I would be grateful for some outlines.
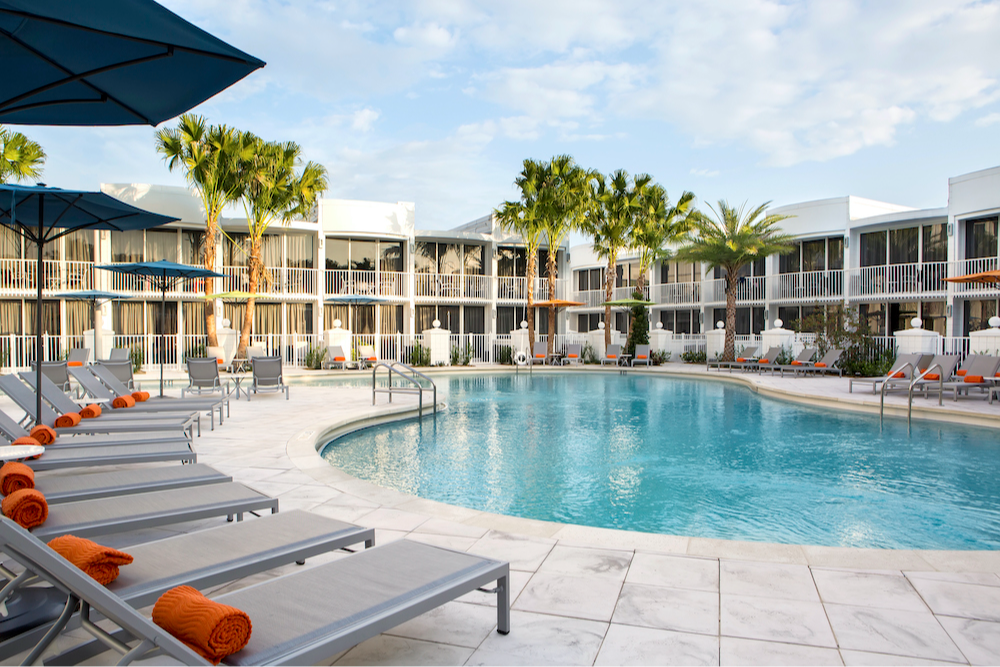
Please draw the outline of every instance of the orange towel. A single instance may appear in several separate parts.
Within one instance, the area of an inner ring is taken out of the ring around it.
[[[823,362],[817,362],[815,365],[815,367],[822,368],[826,368],[827,366],[827,364]]]
[[[150,397],[149,392],[143,391],[136,391],[131,394],[131,397],[137,402],[143,402],[147,401]]]
[[[14,492],[4,498],[0,505],[3,515],[11,519],[27,530],[43,524],[47,518],[48,512],[48,506],[44,495],[39,491],[33,489],[22,489]]]
[[[136,403],[135,399],[130,396],[120,396],[115,398],[112,402],[112,406],[117,409],[134,407],[135,403]]]
[[[96,418],[100,416],[102,412],[101,406],[98,404],[90,404],[83,408],[80,412],[81,417],[85,419],[89,419]]]
[[[617,357],[617,355],[613,354],[608,354],[607,357],[609,359],[616,359]]]
[[[377,361],[377,357],[371,356],[373,357],[368,357],[366,360],[370,362],[374,362]]]
[[[100,545],[90,540],[70,535],[63,535],[48,542],[49,547],[101,584],[106,586],[114,581],[119,575],[119,566],[127,565],[133,562],[133,557],[127,553],[111,548]]]
[[[748,360],[746,358],[742,357],[738,357],[736,361],[740,363],[744,363]]]
[[[334,359],[335,362],[342,362],[346,361],[346,358],[342,356],[338,356],[334,357]]]
[[[14,461],[7,461],[0,469],[0,493],[6,496],[22,489],[34,489],[34,474],[32,469],[28,466],[22,463]]]
[[[42,446],[53,444],[56,440],[57,435],[54,429],[46,425],[37,425],[30,431],[30,436],[38,441]]]
[[[792,360],[790,365],[796,366],[800,366],[803,365],[802,362],[796,360]]]
[[[179,586],[164,593],[156,602],[152,611],[152,621],[210,661],[217,664],[224,658],[244,648],[250,639],[252,626],[249,616],[241,610],[207,599],[197,590],[188,586]]]
[[[964,378],[964,382],[969,383],[982,383],[984,380],[983,376],[979,375],[966,375]]]
[[[84,365],[83,362],[77,361],[71,361],[67,362],[67,367],[81,367]]]
[[[578,358],[578,355],[576,354],[568,354],[567,357],[570,358]]]
[[[641,354],[643,355],[637,355],[636,359],[647,359],[647,355]]]
[[[964,369],[960,369],[955,373],[959,376],[964,376],[966,375],[968,371]]]
[[[929,380],[938,380],[940,379],[940,375],[936,373],[930,373],[926,375],[925,374],[924,379]]]
[[[765,358],[763,358],[758,360],[758,363],[763,364],[768,364],[769,362],[769,360]]]
[[[899,371],[889,376],[892,378],[905,378],[905,372],[901,371]]]
[[[537,354],[536,353],[535,358],[543,358],[546,356],[543,354]]]
[[[65,428],[77,426],[81,422],[82,418],[80,414],[75,412],[71,412],[60,416],[56,419],[55,424],[56,428]]]
[[[217,364],[223,364],[225,363],[223,359],[218,359],[217,357],[216,362],[217,360]]]

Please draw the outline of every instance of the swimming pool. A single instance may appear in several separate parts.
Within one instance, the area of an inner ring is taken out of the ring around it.
[[[909,435],[904,420],[887,419],[881,432],[878,417],[806,407],[759,396],[744,387],[720,382],[597,373],[564,374],[451,376],[437,381],[447,393],[448,409],[435,418],[389,424],[362,430],[330,443],[322,452],[327,461],[357,477],[413,495],[494,513],[593,526],[702,537],[833,546],[944,549],[1000,549],[1000,440],[994,430],[915,421]]]

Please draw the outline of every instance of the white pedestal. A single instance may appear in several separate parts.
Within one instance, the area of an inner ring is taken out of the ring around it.
[[[434,328],[422,331],[424,344],[429,348],[430,354],[430,363],[432,366],[441,365],[448,365],[450,362],[450,331],[439,328]]]
[[[239,336],[240,332],[230,328],[217,328],[217,337],[219,344],[223,352],[223,360],[225,365],[229,365],[235,356],[239,341]]]
[[[939,349],[940,334],[930,331],[915,328],[905,330],[897,331],[893,334],[896,340],[898,354],[918,353],[923,354],[936,354]]]
[[[706,333],[706,356],[708,360],[712,360],[716,358],[721,358],[725,347],[725,329],[715,329]]]
[[[649,342],[651,350],[657,351],[662,353],[673,352],[669,348],[672,337],[672,332],[664,329],[653,329],[649,335]]]
[[[512,353],[514,357],[517,357],[519,353],[524,354],[526,359],[529,358],[529,341],[527,329],[517,329],[510,332],[511,340]]]
[[[970,332],[970,352],[976,354],[1000,355],[1000,329],[996,328],[991,328],[986,330]]]
[[[790,330],[779,327],[775,327],[761,332],[761,346],[757,354],[765,354],[770,347],[780,347],[784,350],[789,351],[794,353],[795,339],[795,332]]]
[[[114,332],[109,330],[102,330],[98,338],[96,348],[95,345],[94,334],[93,329],[84,330],[84,347],[91,350],[91,361],[108,358],[110,351],[114,346]]]
[[[339,346],[344,351],[348,358],[350,358],[351,352],[351,331],[338,327],[324,331],[324,343],[327,348],[334,346]]]

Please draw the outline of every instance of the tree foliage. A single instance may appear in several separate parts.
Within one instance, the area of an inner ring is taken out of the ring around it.
[[[7,183],[13,180],[19,182],[29,179],[37,180],[41,175],[47,157],[41,145],[19,132],[0,126],[0,183]]]

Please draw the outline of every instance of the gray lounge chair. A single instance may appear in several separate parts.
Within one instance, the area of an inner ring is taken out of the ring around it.
[[[186,444],[157,443],[143,444],[122,444],[98,446],[62,447],[49,446],[39,459],[30,460],[30,465],[36,472],[74,468],[127,464],[168,462],[193,463],[197,461],[197,455]]]
[[[187,465],[169,465],[86,473],[58,474],[40,474],[35,477],[35,488],[44,494],[49,505],[63,503],[197,486],[201,485],[233,482],[232,478],[204,464]],[[28,460],[27,465],[31,466],[32,462]]]
[[[886,380],[895,379],[909,379],[913,377],[913,372],[920,368],[927,368],[933,355],[924,355],[917,353],[908,353],[910,354],[899,355],[887,374],[883,377],[873,378],[851,378],[849,382],[849,393],[853,393],[853,384],[864,384],[871,385],[873,395],[877,393],[881,386]]]
[[[540,364],[545,365],[548,360],[547,355],[547,342],[543,341],[535,341],[529,361],[530,365]]]
[[[636,345],[634,358],[631,361],[631,366],[633,367],[637,364],[647,365],[647,368],[650,364],[650,345]]]
[[[839,361],[843,353],[842,349],[832,348],[818,361],[798,367],[793,371],[796,377],[801,373],[805,375],[815,374],[820,375],[835,373],[842,378],[843,373],[843,369],[839,367]]]
[[[138,434],[127,433],[92,435],[60,435],[56,442],[47,446],[47,449],[70,447],[85,447],[130,444],[161,444],[165,443],[188,446],[189,438],[181,432],[175,431],[155,431]],[[1,410],[0,412],[0,433],[3,437],[12,442],[18,438],[28,436],[30,432]]]
[[[582,364],[582,345],[576,344],[570,344],[566,346],[566,352],[561,361],[562,365],[567,365],[571,364],[578,365]]]
[[[237,522],[128,547],[127,551],[135,558],[134,562],[121,570],[119,577],[105,588],[134,608],[142,608],[154,603],[165,591],[180,585],[188,585],[202,590],[281,566],[361,543],[368,547],[374,546],[374,529],[363,528],[308,512],[294,510],[263,516],[257,520]],[[37,644],[53,625],[49,623],[20,634],[0,644],[0,660],[9,661],[10,657]],[[76,664],[105,651],[105,646],[95,641],[78,647],[61,655],[61,662]]]
[[[762,354],[758,354],[754,359],[744,355],[745,361],[741,362],[737,360],[730,362],[720,363],[720,370],[726,367],[731,373],[734,369],[745,371],[758,369],[760,365],[760,360],[767,360],[768,364],[774,362],[781,353],[781,346],[772,346]]]
[[[82,347],[80,348],[74,348],[70,350],[68,354],[67,363],[78,363],[86,365],[88,362],[89,364],[91,349]]]
[[[772,376],[775,371],[780,371],[782,378],[785,371],[792,371],[804,365],[811,364],[818,351],[817,348],[805,347],[790,364],[777,365],[770,368]]]
[[[621,346],[616,344],[612,344],[607,347],[604,357],[601,361],[602,366],[609,363],[615,366],[619,364],[621,357]]]
[[[282,362],[280,357],[255,357],[252,361],[253,381],[252,390],[255,395],[260,391],[284,392],[287,400],[289,400],[289,386],[283,383]],[[247,395],[248,402],[250,399],[250,394],[248,390]]]
[[[247,647],[223,660],[228,665],[313,664],[330,660],[335,654],[496,580],[498,633],[507,634],[510,630],[509,589],[509,564],[404,539],[213,598],[217,601],[245,611],[255,627]],[[0,522],[0,549],[40,580],[68,593],[66,620],[78,605],[86,619],[85,628],[114,650],[127,654],[121,661],[126,664],[160,652],[186,665],[208,664],[199,654],[158,627],[118,596],[63,559],[28,532],[5,519]],[[95,611],[119,628],[120,643],[112,643],[95,630],[90,612]],[[66,624],[60,619],[46,638],[26,657],[30,663],[38,659]],[[140,642],[136,647],[121,645],[129,640]],[[61,657],[59,663],[75,662]]]
[[[43,524],[32,529],[31,533],[44,540],[67,534],[83,537],[111,534],[223,516],[235,516],[241,521],[245,512],[269,509],[273,513],[278,512],[278,501],[235,481],[201,486],[132,494],[125,501],[118,497],[107,497],[56,504],[49,508],[48,518]]]
[[[50,361],[42,363],[42,372],[43,378],[47,378],[64,391],[70,391],[71,385],[68,370],[68,361]],[[35,376],[35,364],[31,363],[31,375]]]
[[[192,437],[191,430],[178,425],[175,419],[168,421],[149,419],[140,422],[131,420],[111,419],[102,420],[100,418],[83,420],[78,426],[55,429],[60,436],[64,435],[159,432],[168,431],[191,442]],[[0,389],[24,411],[31,422],[52,425],[58,416],[48,404],[42,401],[42,415],[36,415],[36,395],[14,375],[0,375]]]
[[[919,368],[911,381],[904,384],[907,391],[911,389],[924,393],[925,399],[928,395],[927,391],[933,387],[940,390],[946,382],[951,380],[959,361],[959,355],[935,355],[928,366]],[[898,387],[901,381],[892,381],[893,389]]]
[[[355,363],[350,360],[350,356],[346,354],[341,346],[329,346],[326,351],[326,355],[321,367],[324,369],[339,367],[341,369],[347,370],[348,365]]]
[[[952,391],[953,401],[957,401],[960,395],[964,394],[968,396],[971,389],[977,388],[984,392],[983,396],[988,398],[990,394],[990,389],[996,385],[995,377],[1000,367],[1000,357],[985,355],[977,355],[968,367],[965,375],[952,381],[943,383],[942,391]],[[984,377],[984,382],[969,382],[967,378],[978,376]],[[937,389],[936,385],[932,384],[926,387],[928,393],[933,392]]]
[[[114,348],[110,351],[108,360],[113,361],[130,361],[130,353],[129,349],[125,348]]]
[[[736,359],[729,361],[710,360],[706,362],[706,370],[710,370],[714,366],[721,370],[723,367],[727,367],[735,363],[743,364],[756,359],[758,347],[756,346],[746,346],[740,352],[736,354]],[[743,362],[738,361],[739,358],[744,358]]]
[[[230,394],[229,381],[223,382],[219,374],[218,362],[216,358],[188,358],[186,362],[189,378],[189,386],[180,391],[183,398],[187,392],[199,395],[205,393],[221,392],[225,395]]]
[[[99,362],[95,366],[114,376],[120,383],[126,387],[129,392],[140,390],[141,385],[135,381],[132,365],[130,361],[120,361],[108,360]]]
[[[84,422],[89,426],[95,423],[105,424],[119,422],[140,425],[148,424],[150,419],[155,419],[162,425],[187,429],[197,426],[198,435],[201,436],[200,419],[200,413],[187,409],[181,412],[163,413],[153,416],[136,412],[131,412],[127,409],[117,410],[112,409],[105,405],[100,417],[85,420],[79,425],[84,427]],[[42,381],[42,397],[47,402],[60,414],[65,414],[71,412],[78,412],[85,406],[75,402],[66,394],[43,376]],[[35,388],[35,376],[29,373],[23,373],[19,375],[33,392]]]

